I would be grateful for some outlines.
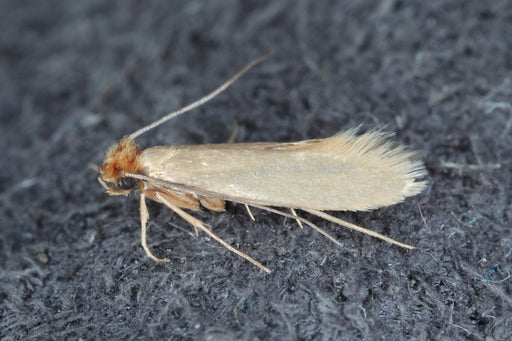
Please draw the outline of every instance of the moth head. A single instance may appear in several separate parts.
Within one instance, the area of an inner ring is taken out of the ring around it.
[[[139,158],[140,150],[131,138],[125,136],[119,143],[113,146],[108,150],[103,163],[99,169],[100,173],[98,180],[110,195],[127,195],[133,190],[138,188],[140,180],[135,179],[128,174],[139,174],[141,168]]]

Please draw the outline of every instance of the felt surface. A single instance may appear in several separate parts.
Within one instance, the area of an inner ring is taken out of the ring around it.
[[[7,0],[0,2],[0,140],[3,153],[0,181],[0,332],[2,340],[59,339],[140,339],[277,340],[429,339],[510,340],[512,336],[511,258],[512,54],[512,11],[509,1],[252,1],[29,1]],[[140,244],[138,197],[109,197],[103,192],[89,163],[100,164],[107,148],[123,136],[213,90],[245,64],[281,43],[281,50],[209,104],[137,138],[141,146],[225,142],[238,124],[237,142],[286,141],[325,137],[361,124],[363,130],[387,125],[387,130],[396,132],[396,140],[418,150],[428,168],[430,185],[422,194],[393,206],[370,212],[338,212],[334,215],[418,247],[411,252],[304,214],[341,241],[341,248],[309,228],[300,229],[294,221],[255,209],[253,223],[242,205],[228,204],[227,213],[197,213],[221,238],[270,267],[272,274],[267,274],[201,234],[196,239],[192,227],[162,205],[150,203],[149,245],[155,255],[172,259],[170,264],[157,264],[147,258]]]

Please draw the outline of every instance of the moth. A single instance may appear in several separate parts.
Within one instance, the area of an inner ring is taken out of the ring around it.
[[[356,128],[327,138],[285,143],[266,142],[256,143],[234,143],[194,145],[160,146],[141,150],[133,140],[141,134],[214,98],[255,65],[261,62],[275,51],[271,52],[251,62],[218,88],[197,101],[170,114],[122,139],[107,151],[98,179],[109,195],[127,195],[134,190],[140,193],[141,243],[148,257],[157,262],[170,262],[167,258],[159,258],[153,255],[146,243],[146,227],[149,216],[146,204],[146,197],[165,205],[193,226],[197,234],[200,229],[231,251],[254,264],[266,272],[271,272],[266,266],[227,243],[211,231],[210,226],[184,210],[197,211],[205,209],[217,212],[225,212],[225,201],[243,204],[253,220],[250,206],[276,213],[296,220],[302,229],[304,223],[339,245],[336,239],[313,223],[297,215],[295,210],[299,209],[327,220],[408,249],[415,247],[394,240],[373,231],[345,221],[328,214],[323,211],[366,211],[394,204],[419,193],[425,188],[427,181],[420,179],[427,174],[423,163],[404,147],[390,141],[390,135],[380,130],[374,130],[358,135]],[[274,207],[287,208],[290,213],[279,210]]]

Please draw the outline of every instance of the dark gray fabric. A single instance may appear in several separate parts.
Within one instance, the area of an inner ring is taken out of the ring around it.
[[[29,1],[5,0],[0,2],[0,143],[4,154],[0,179],[0,332],[2,340],[69,339],[277,340],[432,339],[506,340],[512,338],[511,255],[512,57],[512,13],[509,1],[228,1]],[[155,255],[172,259],[170,264],[154,264],[141,248],[137,197],[107,197],[89,164],[100,164],[107,147],[123,136],[209,92],[247,63],[281,43],[281,50],[208,105],[137,138],[142,148],[162,144],[189,144],[225,142],[238,123],[237,142],[284,141],[326,137],[361,124],[362,131],[387,125],[387,130],[396,132],[396,140],[412,146],[427,163],[431,184],[422,194],[397,205],[370,212],[339,212],[334,215],[418,247],[410,252],[301,213],[340,239],[342,248],[306,227],[302,230],[292,220],[254,209],[256,222],[251,221],[243,206],[229,204],[226,214],[196,213],[224,240],[262,262],[274,272],[268,275],[201,234],[196,238],[190,226],[162,205],[150,203],[149,244]]]

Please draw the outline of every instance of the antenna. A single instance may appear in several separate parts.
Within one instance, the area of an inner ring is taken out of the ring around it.
[[[140,135],[160,125],[170,119],[180,115],[200,106],[209,101],[218,95],[231,85],[238,79],[248,71],[256,65],[262,62],[268,58],[280,48],[280,44],[264,55],[252,61],[239,71],[227,81],[220,86],[216,89],[207,95],[192,103],[175,111],[170,113],[156,121],[140,129],[129,135],[129,139],[134,139]]]

